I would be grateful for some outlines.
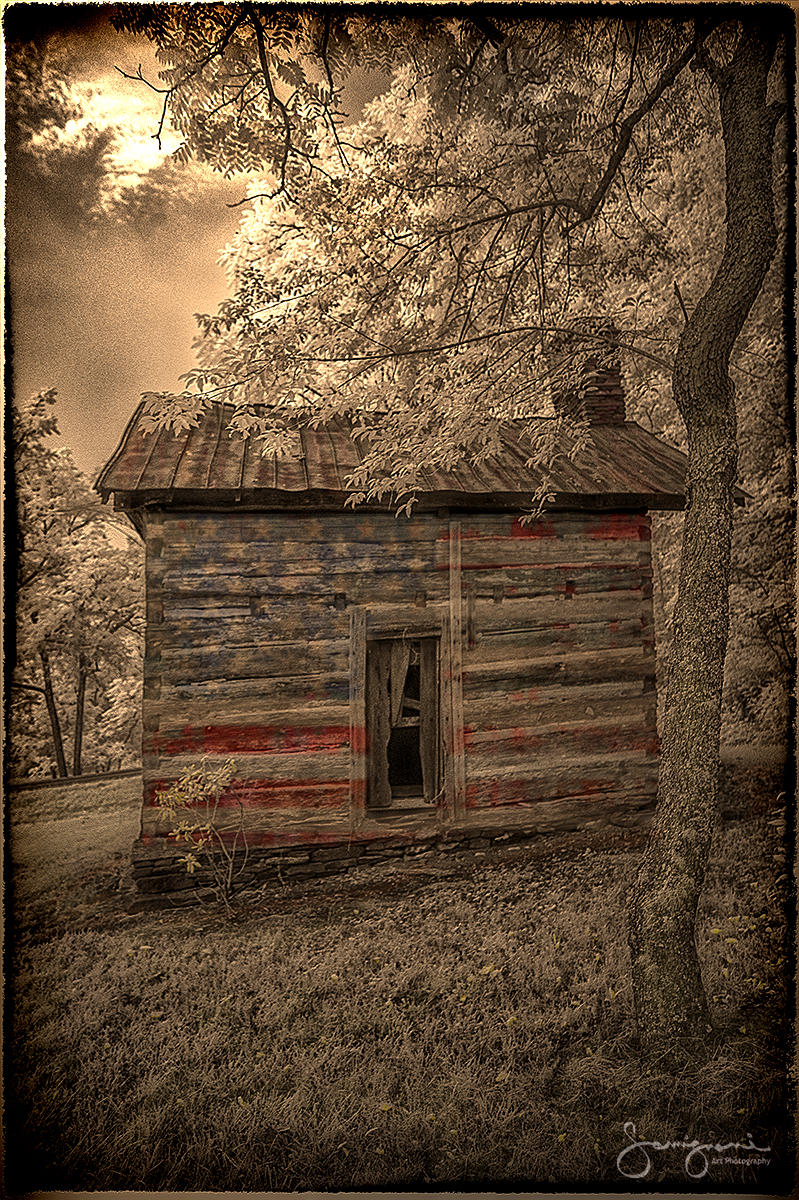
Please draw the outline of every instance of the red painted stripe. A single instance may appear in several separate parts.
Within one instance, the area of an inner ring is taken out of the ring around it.
[[[349,726],[340,725],[320,726],[277,726],[255,725],[249,726],[209,725],[201,727],[187,725],[178,735],[163,736],[156,733],[147,739],[146,749],[155,754],[166,755],[197,754],[227,754],[260,752],[275,753],[328,751],[346,748],[349,744]]]
[[[354,807],[361,810],[366,809],[367,795],[367,780],[359,778],[352,781],[351,788],[351,800]]]
[[[462,563],[461,567],[462,571],[477,570],[499,570],[522,571],[532,570],[553,571],[568,571],[575,572],[592,570],[603,571],[632,571],[637,573],[641,571],[643,564],[635,563],[612,563],[584,561],[580,562],[573,562],[541,563],[532,561],[523,563],[513,562],[493,562]],[[443,571],[449,571],[449,564],[436,564],[436,570]]]
[[[364,727],[356,726],[352,726],[349,731],[350,744],[352,752],[357,755],[362,755],[367,753],[368,749],[368,730]]]
[[[288,808],[304,808],[308,809],[346,807],[349,799],[349,781],[292,780],[288,782],[265,779],[234,780],[222,794],[219,804],[221,808],[230,808],[240,803],[247,808],[279,809]],[[145,791],[144,806],[150,808],[155,807],[155,796],[158,791],[165,789],[176,780],[163,779],[152,784]],[[202,806],[197,807],[198,814],[202,811]]]
[[[462,539],[474,539],[495,540],[508,535],[513,538],[529,540],[556,539],[571,535],[576,524],[580,534],[594,540],[649,540],[651,536],[650,524],[639,516],[621,513],[613,513],[606,516],[592,516],[579,523],[574,523],[559,529],[553,519],[545,518],[525,524],[519,517],[513,521],[507,534],[495,534],[474,528],[464,528],[460,535]],[[437,540],[446,542],[450,536],[446,532]]]
[[[586,526],[585,532],[587,537],[596,540],[616,540],[620,539],[649,540],[651,535],[648,523],[639,517],[616,513],[600,518],[594,518],[591,523]]]
[[[612,514],[606,517],[589,518],[577,527],[579,534],[593,540],[651,540],[651,530],[648,522],[623,514]],[[574,536],[573,528],[559,529],[549,520],[524,524],[517,518],[506,531],[494,533],[474,528],[464,528],[460,533],[461,540],[473,540],[500,543],[508,538],[528,540],[556,540]],[[450,533],[445,531],[436,540],[441,543],[450,541]]]

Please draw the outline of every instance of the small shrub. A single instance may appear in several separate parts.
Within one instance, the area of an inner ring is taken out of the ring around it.
[[[163,819],[171,825],[168,836],[191,847],[180,859],[189,874],[201,873],[202,880],[231,913],[233,897],[241,889],[249,852],[244,821],[244,805],[237,799],[233,820],[225,819],[230,810],[221,806],[221,798],[233,778],[236,765],[231,758],[213,766],[205,756],[199,764],[189,767],[179,779],[156,794],[155,801]]]

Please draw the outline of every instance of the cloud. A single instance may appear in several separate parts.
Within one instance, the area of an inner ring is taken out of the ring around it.
[[[177,171],[173,154],[183,141],[166,119],[158,137],[163,98],[144,83],[121,74],[138,72],[158,83],[157,66],[150,43],[113,30],[109,22],[112,6],[97,6],[89,16],[84,5],[68,6],[75,19],[72,26],[62,15],[54,21],[53,6],[27,5],[19,7],[44,11],[41,23],[6,19],[7,61],[7,106],[8,208],[27,207],[34,196],[34,206],[71,229],[102,221],[160,221],[179,195],[187,199],[206,186],[215,191],[219,184],[208,168],[195,163]]]
[[[162,165],[180,145],[181,138],[168,126],[162,131],[160,149],[155,136],[160,116],[160,104],[148,101],[147,97],[119,91],[117,81],[111,76],[99,79],[71,84],[68,89],[68,97],[80,115],[59,126],[52,124],[33,133],[29,144],[31,153],[46,158],[52,154],[59,154],[85,142],[95,132],[111,130],[113,139],[107,163],[110,191],[133,187],[148,174]]]
[[[107,7],[82,5],[17,5],[5,13],[8,70],[6,228],[10,282],[11,361],[15,390],[23,396],[53,385],[59,392],[59,424],[80,468],[92,472],[111,453],[142,391],[178,388],[178,375],[193,366],[194,311],[212,311],[225,293],[225,279],[215,260],[235,229],[241,211],[225,207],[245,194],[243,183],[224,180],[195,163],[181,165],[166,152],[175,143],[165,140],[161,153],[151,135],[157,127],[160,110],[157,96],[144,86],[122,78],[114,65],[158,78],[149,44],[111,30]],[[14,8],[38,10],[24,28],[8,19]],[[69,11],[54,22],[54,9]]]

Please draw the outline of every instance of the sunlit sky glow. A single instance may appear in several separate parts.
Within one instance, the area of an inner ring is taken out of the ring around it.
[[[213,311],[226,292],[225,274],[217,263],[220,252],[235,230],[242,210],[226,207],[246,195],[247,180],[225,181],[193,163],[166,184],[152,173],[168,159],[181,140],[167,124],[162,133],[160,150],[155,137],[162,99],[142,83],[122,77],[116,66],[134,74],[140,62],[145,76],[157,82],[157,66],[148,42],[115,32],[109,24],[109,6],[76,4],[59,13],[53,6],[25,5],[37,17],[21,34],[46,42],[52,63],[68,80],[68,93],[83,112],[64,127],[37,128],[31,139],[44,188],[34,175],[9,180],[7,195],[7,234],[11,295],[11,343],[14,389],[23,396],[51,386],[59,392],[58,414],[62,440],[71,447],[79,467],[93,475],[113,450],[143,390],[177,389],[179,375],[194,365],[195,312]],[[112,130],[114,138],[100,174],[93,181],[99,190],[100,214],[92,225],[80,202],[81,189],[91,178],[59,179],[57,146],[77,148],[85,145],[93,130]],[[135,218],[114,210],[114,201],[138,199]],[[143,181],[151,185],[148,195],[138,193]],[[17,30],[6,16],[6,36]]]
[[[111,127],[117,132],[118,148],[112,157],[118,176],[126,175],[132,180],[139,178],[161,164],[179,145],[181,140],[168,123],[162,131],[160,150],[154,134],[158,124],[161,102],[156,94],[138,85],[139,92],[119,90],[126,84],[119,75],[107,74],[98,79],[79,83],[72,89],[72,93],[83,109],[84,115],[81,120],[68,122],[64,132],[68,138],[80,138],[87,126]]]
[[[13,4],[5,9],[4,30],[8,44],[35,40],[81,112],[77,119],[33,130],[23,170],[8,181],[6,207],[12,371],[15,392],[24,396],[52,386],[59,393],[58,416],[62,439],[69,445],[79,466],[93,476],[113,451],[143,391],[178,390],[180,375],[194,366],[195,312],[213,312],[228,290],[220,255],[238,226],[243,209],[231,206],[263,188],[244,176],[226,181],[198,163],[168,166],[180,139],[167,123],[156,141],[163,97],[140,81],[124,77],[141,69],[145,78],[158,85],[158,63],[148,40],[116,32],[110,23],[112,5]],[[358,72],[348,85],[355,117],[377,86],[373,78]],[[101,161],[63,154],[64,150],[91,150],[96,131],[110,131],[112,141]],[[86,195],[93,196],[94,219],[86,211]]]

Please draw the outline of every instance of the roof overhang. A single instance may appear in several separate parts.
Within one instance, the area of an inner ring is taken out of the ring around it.
[[[341,418],[316,428],[297,428],[294,453],[281,457],[261,453],[257,443],[228,433],[232,406],[212,405],[194,427],[180,431],[144,432],[141,426],[143,408],[141,404],[129,422],[119,446],[94,485],[106,501],[113,493],[116,507],[131,514],[147,507],[206,509],[343,510],[349,503],[348,478],[363,462],[367,447]],[[543,486],[552,498],[546,508],[593,510],[681,510],[685,505],[686,456],[633,421],[589,425],[581,452],[570,457],[570,446],[555,444],[546,470],[538,464],[528,435],[553,432],[552,417],[535,421],[510,422],[500,427],[497,454],[477,461],[466,456],[448,469],[422,468],[414,491],[416,512],[441,508],[527,511]],[[361,509],[395,511],[400,500],[392,498],[357,506]],[[742,504],[747,496],[736,488],[735,502]]]

